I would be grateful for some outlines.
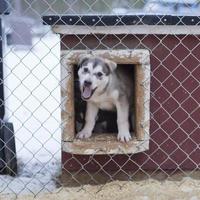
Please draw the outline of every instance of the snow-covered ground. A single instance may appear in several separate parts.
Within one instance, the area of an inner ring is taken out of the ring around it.
[[[9,176],[0,175],[0,193],[17,193],[15,194],[30,192],[36,194],[42,191],[50,191],[56,187],[56,177],[59,174],[61,166],[61,156],[60,107],[60,88],[59,84],[60,76],[60,69],[59,60],[60,54],[59,50],[60,46],[58,36],[52,33],[49,33],[42,37],[33,38],[33,45],[28,49],[16,49],[16,47],[6,47],[4,55],[5,98],[6,108],[5,120],[13,123],[15,131],[15,135],[17,154],[19,173],[17,177],[13,178]]]

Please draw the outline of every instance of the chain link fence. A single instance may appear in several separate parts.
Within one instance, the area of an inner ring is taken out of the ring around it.
[[[17,196],[25,194],[37,195],[42,193],[53,193],[58,188],[73,194],[77,192],[81,195],[85,191],[84,195],[92,193],[94,188],[99,199],[103,198],[101,191],[112,193],[109,189],[123,191],[125,187],[137,193],[140,189],[144,194],[153,192],[150,186],[164,190],[169,186],[177,189],[180,185],[185,187],[184,192],[196,190],[199,184],[200,123],[199,103],[200,78],[199,74],[200,44],[199,17],[200,5],[199,1],[153,1],[135,0],[117,1],[95,0],[48,0],[40,1],[18,0],[16,1],[6,1],[1,15],[2,27],[2,79],[1,84],[3,93],[1,99],[2,114],[1,118],[0,151],[0,191],[3,196],[9,194]],[[83,126],[86,107],[85,101],[81,101],[77,71],[80,54],[89,54],[100,56],[131,68],[136,90],[134,97],[135,105],[135,129],[130,131],[143,134],[140,139],[134,136],[130,142],[124,143],[117,141],[117,134],[109,134],[117,131],[115,114],[100,111],[92,139],[76,139],[76,134]]]

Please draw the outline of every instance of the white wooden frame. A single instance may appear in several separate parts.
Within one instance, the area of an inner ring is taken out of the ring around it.
[[[77,154],[121,154],[136,153],[148,150],[149,146],[149,127],[150,113],[149,109],[150,95],[150,59],[149,50],[139,49],[137,50],[100,50],[90,51],[84,50],[62,51],[61,60],[61,89],[62,105],[61,103],[62,111],[62,135],[63,151],[70,153]],[[135,132],[136,138],[133,138],[129,143],[124,143],[117,141],[117,135],[105,134],[100,134],[84,140],[76,139],[75,136],[76,135],[75,131],[74,86],[74,72],[73,67],[78,63],[78,59],[81,54],[87,54],[87,53],[107,58],[114,61],[119,64],[133,64],[133,67],[135,67],[135,114]]]

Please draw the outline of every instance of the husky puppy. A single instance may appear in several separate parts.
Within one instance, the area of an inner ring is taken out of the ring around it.
[[[78,73],[80,86],[81,96],[82,99],[87,102],[87,105],[85,119],[85,124],[82,130],[77,134],[77,138],[89,138],[92,134],[95,124],[95,120],[99,109],[108,110],[117,110],[117,121],[118,133],[117,137],[119,141],[128,142],[131,138],[129,122],[129,116],[133,103],[133,83],[132,74],[122,67],[117,67],[116,63],[110,60],[95,56],[86,55],[80,58],[79,64],[79,68]]]

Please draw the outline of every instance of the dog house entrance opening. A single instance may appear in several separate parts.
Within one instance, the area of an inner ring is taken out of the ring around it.
[[[117,122],[117,113],[115,108],[113,111],[111,111],[100,109],[96,118],[96,121],[95,126],[93,130],[92,136],[102,135],[112,135],[117,138],[118,129]],[[126,95],[127,86],[132,88],[131,89],[132,93],[129,98],[130,105],[128,106],[130,107],[129,112],[129,128],[131,135],[131,137],[135,137],[134,131],[135,123],[135,69],[135,65],[133,64],[119,64],[118,63],[117,68],[121,70],[125,73],[126,76],[130,77],[129,84],[128,82],[125,88],[123,84],[120,84],[120,80],[119,78],[118,86],[120,90],[124,90],[121,92]],[[85,123],[86,105],[86,101],[84,101],[81,97],[81,93],[79,83],[78,70],[78,66],[74,64],[74,97],[75,103],[74,101],[75,111],[75,133],[77,134],[83,127]]]

